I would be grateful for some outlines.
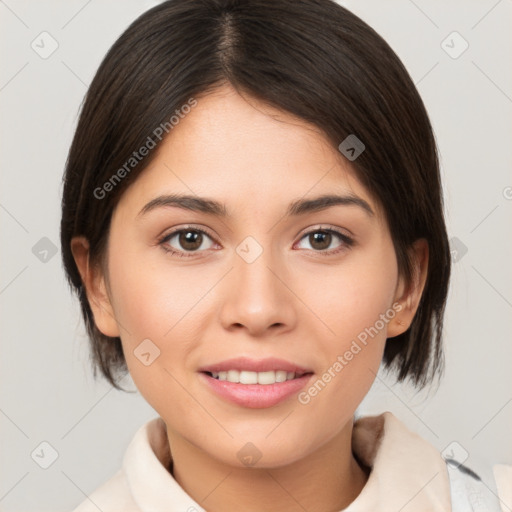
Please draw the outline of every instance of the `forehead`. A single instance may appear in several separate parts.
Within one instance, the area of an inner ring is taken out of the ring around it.
[[[377,212],[378,206],[357,178],[349,162],[330,143],[317,127],[289,114],[274,108],[249,96],[241,96],[229,86],[225,86],[212,93],[198,97],[196,106],[180,119],[160,145],[152,162],[125,193],[120,205],[135,208],[158,195],[178,192],[184,194],[214,197],[229,205],[232,210],[251,208],[252,213],[262,213],[274,206],[281,207],[299,198],[327,194],[350,194],[362,198]]]

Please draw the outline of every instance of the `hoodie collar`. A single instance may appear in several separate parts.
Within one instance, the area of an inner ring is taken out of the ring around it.
[[[451,510],[449,482],[445,463],[437,449],[416,434],[410,431],[389,411],[379,415],[359,418],[354,424],[352,440],[353,453],[363,465],[371,468],[369,479],[359,495],[343,512],[367,512],[371,510],[382,512],[445,512]],[[142,512],[154,512],[158,510],[166,510],[170,512],[207,512],[187,494],[168,470],[172,459],[169,449],[165,422],[160,416],[145,424],[137,431],[124,456],[123,467],[134,499]]]

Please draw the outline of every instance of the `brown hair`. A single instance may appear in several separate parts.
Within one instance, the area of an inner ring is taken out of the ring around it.
[[[449,246],[443,214],[442,191],[435,138],[425,107],[407,71],[393,50],[374,30],[351,12],[330,0],[168,0],[146,12],[133,22],[108,51],[86,94],[66,164],[62,203],[61,238],[63,263],[71,287],[78,295],[91,344],[94,376],[98,367],[111,384],[120,390],[116,377],[128,373],[120,339],[105,336],[97,329],[71,250],[71,237],[82,235],[89,240],[91,263],[98,262],[104,257],[112,213],[124,191],[151,162],[156,152],[151,151],[99,199],[98,192],[127,162],[136,150],[150,142],[156,146],[161,142],[154,129],[169,122],[170,117],[193,97],[204,94],[225,83],[272,106],[295,115],[319,127],[336,148],[351,133],[364,142],[365,150],[351,165],[362,184],[383,207],[394,244],[400,273],[410,284],[413,270],[408,250],[416,239],[425,237],[429,245],[428,276],[419,306],[410,328],[386,344],[383,361],[387,369],[396,370],[397,380],[411,379],[417,387],[426,385],[442,367],[442,327],[451,267]]]

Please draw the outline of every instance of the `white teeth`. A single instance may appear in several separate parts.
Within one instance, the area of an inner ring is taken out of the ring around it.
[[[240,382],[240,372],[236,370],[229,370],[227,373],[227,378],[224,380],[228,380],[229,382],[238,383]]]
[[[257,375],[257,383],[260,384],[264,385],[273,384],[276,382],[276,376],[275,371],[269,371],[265,372],[258,372]]]
[[[257,384],[258,382],[258,377],[260,374],[256,372],[246,371],[240,371],[239,378],[239,382],[242,384]]]
[[[222,381],[227,381],[232,383],[251,384],[257,384],[266,385],[283,382],[287,380],[291,380],[295,378],[295,372],[287,372],[282,370],[274,371],[258,372],[246,371],[230,370],[228,371],[212,372],[212,377]]]
[[[283,382],[287,380],[287,372],[285,371],[276,371],[276,382]]]

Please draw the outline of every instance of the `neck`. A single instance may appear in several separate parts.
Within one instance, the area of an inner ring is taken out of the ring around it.
[[[352,420],[336,436],[306,457],[284,466],[268,468],[258,467],[242,468],[229,465],[215,459],[175,432],[167,432],[172,454],[172,472],[175,479],[180,485],[197,503],[210,512],[231,512],[243,510],[247,512],[295,512],[307,510],[311,512],[330,512],[344,509],[358,496],[368,479],[369,469],[360,465],[354,457],[351,448]]]

